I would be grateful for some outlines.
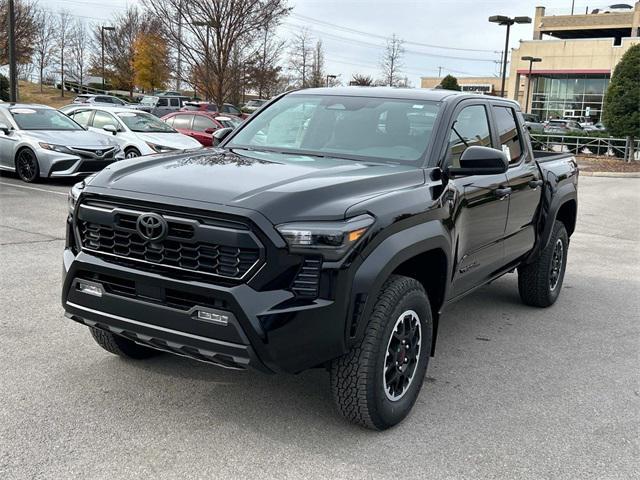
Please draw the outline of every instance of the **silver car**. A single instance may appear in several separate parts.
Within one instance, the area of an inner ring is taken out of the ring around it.
[[[82,126],[55,109],[42,105],[2,103],[0,107],[0,170],[15,171],[24,182],[32,182],[44,177],[70,177],[87,175],[100,170],[114,161],[124,159],[124,154],[120,146],[112,139],[107,136],[85,130]]]

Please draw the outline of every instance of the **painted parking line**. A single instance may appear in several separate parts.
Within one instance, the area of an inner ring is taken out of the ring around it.
[[[8,186],[10,187],[19,188],[38,191],[55,194],[65,196],[69,195],[67,194],[69,193],[52,190],[51,190],[43,188],[34,187],[22,185],[18,185],[10,183],[0,182],[0,185]]]

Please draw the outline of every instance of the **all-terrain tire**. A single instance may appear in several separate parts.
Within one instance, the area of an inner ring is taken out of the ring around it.
[[[94,327],[89,327],[90,331],[93,338],[100,347],[111,353],[125,358],[134,359],[146,359],[157,355],[163,352],[154,349],[145,347],[123,337]]]
[[[350,421],[370,429],[384,430],[400,422],[408,415],[418,396],[425,376],[430,354],[433,326],[429,300],[423,287],[417,280],[408,277],[393,275],[383,285],[361,341],[346,354],[332,362],[330,372],[331,389],[333,398],[339,412]],[[416,316],[420,325],[418,351],[409,365],[415,365],[412,376],[399,398],[391,399],[389,395],[393,394],[393,385],[390,393],[387,383],[387,374],[398,357],[389,357],[393,342],[399,342],[397,335],[401,331],[398,323],[405,315],[415,324]]]
[[[518,287],[521,300],[527,305],[539,307],[547,307],[555,303],[560,293],[566,268],[569,239],[564,223],[556,220],[548,244],[533,263],[518,267]]]

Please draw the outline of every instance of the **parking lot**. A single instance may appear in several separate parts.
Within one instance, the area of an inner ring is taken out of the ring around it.
[[[454,305],[444,314],[435,358],[415,409],[403,424],[380,434],[347,424],[332,408],[326,371],[314,370],[295,376],[269,376],[253,372],[228,371],[168,354],[143,362],[124,361],[95,346],[87,328],[64,318],[60,300],[60,277],[68,183],[25,185],[9,175],[0,177],[0,366],[0,478],[105,478],[306,478],[555,479],[636,479],[640,449],[640,294],[640,179],[583,177],[580,181],[579,221],[572,239],[563,293],[557,303],[547,311],[524,306],[519,301],[515,275],[508,275]]]

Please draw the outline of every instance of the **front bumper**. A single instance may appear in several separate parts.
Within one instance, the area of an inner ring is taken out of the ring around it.
[[[85,252],[74,254],[71,248],[65,248],[64,258],[62,303],[68,317],[83,324],[115,333],[147,346],[229,368],[243,369],[249,367],[266,372],[284,372],[295,373],[324,363],[345,353],[345,321],[348,306],[341,301],[319,298],[303,302],[296,301],[292,292],[283,289],[259,291],[246,284],[226,287],[198,281],[173,278],[165,274],[149,272],[113,264],[103,259]],[[100,285],[104,293],[99,297],[81,292],[78,287],[81,280]],[[197,312],[201,310],[223,314],[227,319],[226,324],[199,319]],[[347,288],[345,271],[336,270],[331,282],[339,292]]]
[[[77,155],[66,154],[44,149],[38,149],[37,153],[37,157],[40,164],[41,175],[44,177],[54,178],[65,177],[74,177],[85,176],[101,170],[111,163],[124,159],[124,152],[119,152],[110,158],[99,158],[93,159],[87,158]]]

